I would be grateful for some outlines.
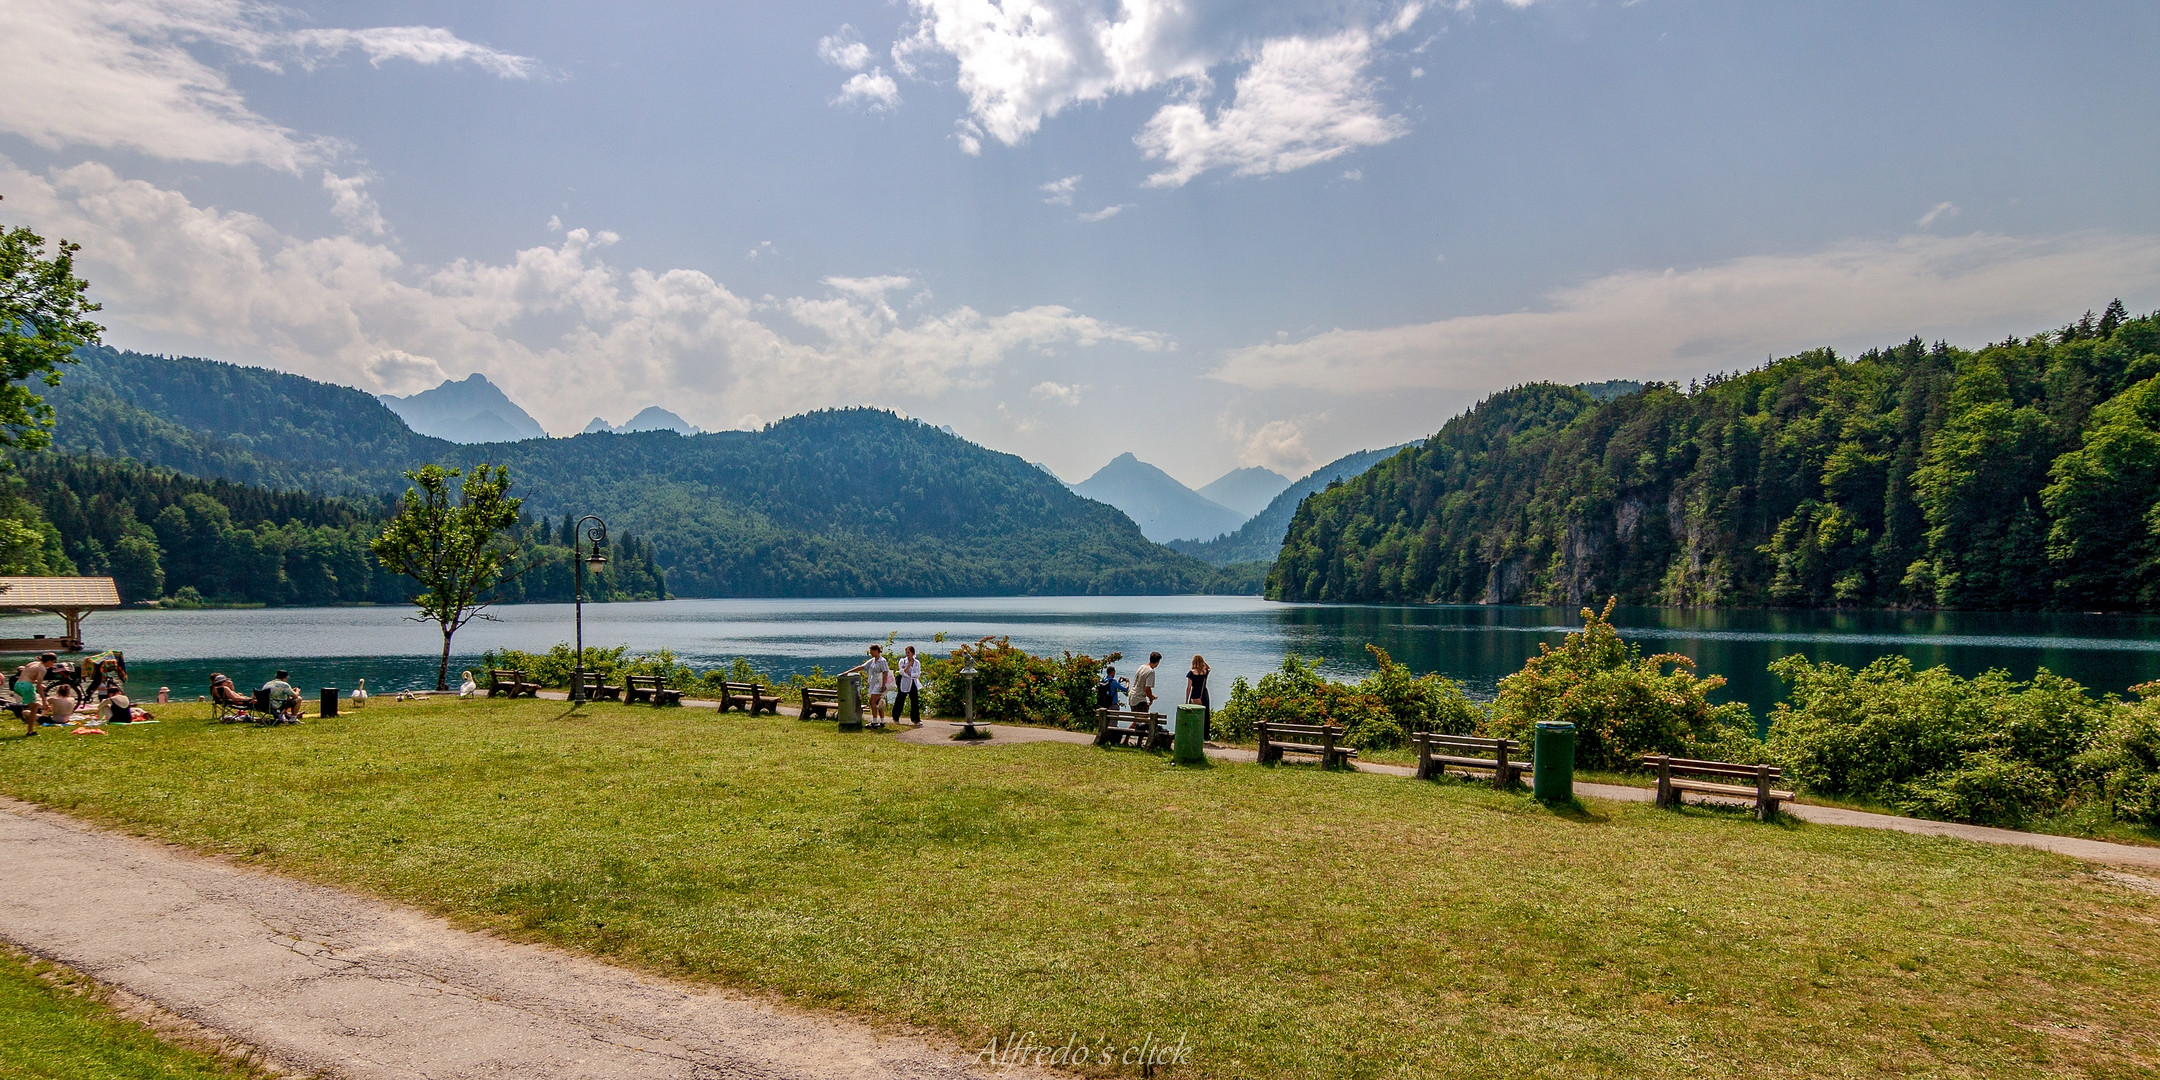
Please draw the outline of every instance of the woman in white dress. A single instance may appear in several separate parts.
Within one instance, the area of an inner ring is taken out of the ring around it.
[[[880,644],[874,644],[869,647],[870,660],[841,674],[861,673],[863,677],[863,692],[869,703],[873,724],[885,724],[885,693],[890,687],[891,673]]]

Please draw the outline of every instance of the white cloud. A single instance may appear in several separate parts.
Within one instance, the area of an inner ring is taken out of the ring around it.
[[[175,351],[190,350],[379,390],[410,390],[441,377],[440,357],[504,383],[553,430],[574,430],[610,400],[662,400],[689,419],[784,415],[812,407],[933,397],[955,387],[976,386],[1017,356],[1114,344],[1140,350],[1165,350],[1168,339],[1049,305],[990,316],[966,307],[905,319],[884,298],[916,284],[906,277],[831,278],[824,297],[746,299],[698,270],[618,268],[603,257],[616,235],[573,227],[548,246],[527,248],[500,264],[463,259],[437,266],[411,264],[387,245],[354,234],[307,239],[285,234],[253,215],[194,205],[184,194],[120,176],[96,162],[32,175],[0,157],[0,183],[12,215],[85,245],[79,260],[116,343]]]
[[[430,357],[418,356],[396,349],[389,349],[366,361],[362,369],[382,392],[400,395],[406,395],[438,386],[449,377],[438,363]]]
[[[1033,387],[1030,392],[1031,396],[1056,403],[1075,407],[1080,403],[1083,386],[1075,384],[1067,384],[1046,380]]]
[[[1233,441],[1237,446],[1237,460],[1241,466],[1261,466],[1292,476],[1300,476],[1310,471],[1316,462],[1307,440],[1307,420],[1277,418],[1253,425],[1243,420],[1229,421],[1227,425]]]
[[[246,0],[8,0],[0,5],[0,40],[8,44],[0,72],[0,128],[48,148],[81,145],[127,149],[174,160],[229,164],[260,164],[292,173],[335,154],[331,140],[301,135],[254,112],[220,67],[201,56],[277,70],[288,61],[307,69],[348,50],[361,51],[376,65],[395,58],[426,64],[466,63],[502,77],[527,78],[539,72],[537,62],[464,41],[445,30],[426,27],[284,30],[285,9]]]
[[[1953,203],[1946,201],[1937,204],[1915,221],[1918,228],[1927,229],[1937,221],[1954,217],[1961,211]]]
[[[851,104],[877,111],[894,109],[901,103],[897,83],[880,68],[867,72],[857,73],[843,84],[833,103],[837,105]]]
[[[910,0],[918,21],[892,48],[897,72],[914,77],[923,65],[950,60],[968,108],[954,135],[965,153],[978,153],[985,137],[1016,146],[1069,106],[1177,86],[1183,99],[1164,108],[1140,135],[1143,147],[1170,164],[1159,183],[1178,183],[1219,164],[1245,176],[1294,169],[1401,135],[1404,121],[1383,114],[1366,71],[1378,43],[1408,29],[1423,11],[1422,4],[1371,0],[1199,0]],[[1209,117],[1204,98],[1214,87],[1210,71],[1224,64],[1248,64],[1233,100]]]
[[[1363,179],[1363,175],[1362,170],[1358,169],[1347,170],[1340,174],[1340,179],[1353,182],[1359,181]]]
[[[867,46],[855,38],[853,28],[844,23],[835,34],[821,38],[817,44],[817,55],[826,62],[850,71],[859,71],[869,65],[871,53]]]
[[[1045,193],[1044,204],[1071,206],[1078,185],[1082,177],[1078,174],[1042,184],[1038,188]]]
[[[349,177],[340,177],[325,169],[322,175],[322,187],[332,196],[332,212],[356,232],[374,236],[383,236],[387,231],[387,225],[374,198],[367,190],[367,185],[373,178],[365,173]],[[558,220],[555,231],[560,231]]]
[[[1235,98],[1210,118],[1203,102],[1195,99],[1163,106],[1134,140],[1148,158],[1166,161],[1169,167],[1148,177],[1148,186],[1176,187],[1213,168],[1226,167],[1239,177],[1286,172],[1331,160],[1357,148],[1389,142],[1408,131],[1402,118],[1385,115],[1364,73],[1377,41],[1368,31],[1351,30],[1323,39],[1287,38],[1267,42],[1236,84]]]
[[[1210,375],[1246,388],[1316,390],[1347,394],[1423,389],[1483,392],[1530,380],[1574,381],[1616,377],[1679,377],[1758,364],[1762,357],[1826,344],[1848,349],[1890,343],[1914,335],[1977,342],[2055,322],[2101,298],[2160,290],[2160,237],[2087,234],[2036,240],[1977,234],[1959,238],[1912,236],[1893,241],[1849,243],[1809,254],[1746,257],[1700,269],[1620,272],[1552,294],[1542,311],[1470,316],[1376,330],[1335,330],[1301,341],[1262,344],[1230,351]]]
[[[1080,213],[1075,216],[1078,221],[1089,223],[1099,222],[1114,216],[1129,208],[1131,204],[1118,204],[1105,207],[1095,211]]]

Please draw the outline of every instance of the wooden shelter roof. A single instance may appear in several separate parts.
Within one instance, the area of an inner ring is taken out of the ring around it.
[[[37,610],[116,608],[122,605],[113,577],[72,577],[0,576],[0,609]]]

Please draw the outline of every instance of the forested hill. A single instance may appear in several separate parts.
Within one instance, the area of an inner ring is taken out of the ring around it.
[[[360,391],[284,374],[204,361],[90,349],[49,396],[59,416],[54,441],[60,449],[132,458],[187,473],[336,495],[378,496],[403,490],[403,471],[425,462],[507,464],[529,511],[540,517],[598,512],[617,530],[632,530],[653,543],[669,592],[682,596],[976,595],[1194,592],[1240,585],[1201,562],[1152,544],[1116,509],[1074,495],[1053,477],[1022,461],[885,412],[857,408],[798,416],[756,432],[598,434],[463,446],[415,434],[380,402]]]
[[[1306,501],[1293,520],[1268,591],[1285,600],[1581,603],[1614,594],[1624,603],[2160,611],[2160,317],[2128,318],[2119,302],[2064,329],[1972,350],[1912,342],[1848,359],[1820,349],[1682,389],[1658,384],[1601,403],[1579,389],[1539,383],[1500,393],[1450,421],[1428,441]]]

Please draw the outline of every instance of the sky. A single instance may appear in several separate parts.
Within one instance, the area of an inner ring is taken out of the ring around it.
[[[272,367],[389,394],[483,372],[558,436],[660,404],[705,429],[752,428],[808,409],[869,403],[916,416],[1078,480],[1127,450],[1196,487],[1245,464],[1297,475],[1346,452],[1422,438],[1489,393],[1532,380],[1687,379],[1825,345],[1851,352],[1918,336],[1970,346],[2058,326],[2119,296],[2137,313],[2160,307],[2160,124],[2149,70],[2160,49],[2160,5],[2127,2],[1734,4],[1677,0],[882,0],[751,3],[250,3],[239,0],[5,0],[0,18],[0,222],[75,241],[113,346]]]

